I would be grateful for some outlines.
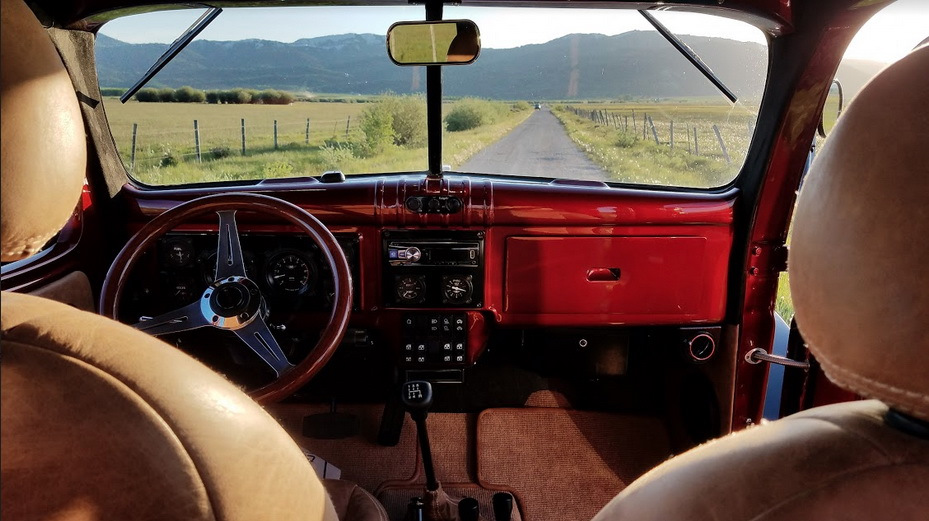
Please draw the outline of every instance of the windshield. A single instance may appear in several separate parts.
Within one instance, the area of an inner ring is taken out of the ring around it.
[[[135,180],[152,186],[319,175],[335,169],[347,174],[421,172],[427,169],[426,78],[424,66],[399,67],[386,56],[385,36],[390,25],[401,20],[422,20],[425,12],[421,6],[392,7],[228,8],[125,105],[117,97],[138,80],[165,49],[202,11],[151,12],[110,21],[98,32],[96,59],[108,120],[125,168]],[[695,51],[739,100],[734,105],[636,11],[618,10],[464,7],[445,7],[444,19],[471,19],[479,26],[482,48],[474,64],[443,67],[443,169],[464,174],[512,175],[699,188],[722,187],[739,173],[750,141],[765,81],[767,50],[762,32],[747,24],[704,14],[655,12],[656,18]]]

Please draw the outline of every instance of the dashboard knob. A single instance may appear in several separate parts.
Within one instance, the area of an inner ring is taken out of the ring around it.
[[[440,207],[440,201],[436,198],[430,198],[428,201],[427,206],[430,211],[438,211]]]
[[[417,247],[413,246],[406,249],[406,260],[411,263],[419,261],[422,256],[421,250]]]
[[[462,203],[460,199],[456,197],[451,197],[447,200],[446,205],[447,211],[450,213],[456,213],[462,209]]]
[[[418,197],[409,197],[406,201],[406,205],[407,209],[413,212],[417,213],[421,211],[423,206],[422,199]]]

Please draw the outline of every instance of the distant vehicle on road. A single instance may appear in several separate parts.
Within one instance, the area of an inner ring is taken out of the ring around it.
[[[540,110],[542,107],[541,103],[535,103],[535,108],[536,110]]]

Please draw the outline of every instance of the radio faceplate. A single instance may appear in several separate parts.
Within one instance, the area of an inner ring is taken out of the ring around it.
[[[483,263],[484,231],[422,231],[396,230],[383,232],[383,247],[384,277],[382,286],[385,306],[395,308],[480,308],[483,304]]]

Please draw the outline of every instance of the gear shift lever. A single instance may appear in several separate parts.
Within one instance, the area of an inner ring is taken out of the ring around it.
[[[401,391],[401,401],[409,412],[416,425],[417,431],[417,436],[420,446],[426,480],[426,491],[436,491],[440,487],[435,475],[431,450],[426,425],[426,418],[433,399],[432,386],[428,381],[410,381],[403,385]]]

